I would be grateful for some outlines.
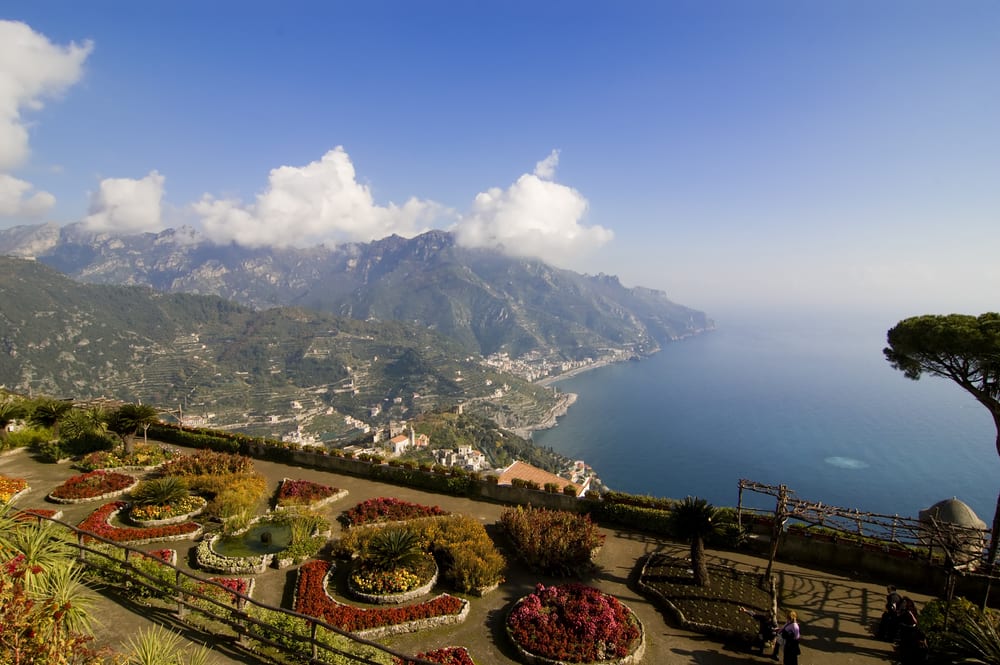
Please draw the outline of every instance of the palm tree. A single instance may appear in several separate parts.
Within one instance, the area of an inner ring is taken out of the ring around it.
[[[674,509],[672,515],[674,530],[677,536],[691,543],[690,557],[694,576],[695,584],[706,587],[709,583],[709,575],[705,558],[704,545],[704,539],[715,530],[714,518],[717,512],[715,507],[710,504],[704,499],[688,496]]]
[[[63,416],[60,425],[60,437],[65,440],[83,439],[91,437],[104,437],[108,432],[107,419],[108,415],[106,411],[98,406],[88,409],[73,409]]]
[[[25,410],[23,406],[20,402],[13,400],[7,400],[0,403],[0,450],[4,447],[4,442],[7,437],[7,429],[10,424],[15,421],[21,419],[25,416]]]
[[[137,505],[164,505],[181,501],[189,496],[189,489],[187,483],[183,478],[172,476],[167,476],[146,481],[139,485],[132,493],[133,502]]]
[[[43,398],[36,401],[31,405],[28,419],[31,424],[38,427],[51,428],[54,439],[59,437],[59,424],[68,413],[72,407],[71,401]]]
[[[132,454],[134,447],[134,439],[139,429],[146,431],[150,425],[158,422],[158,410],[151,405],[137,404],[124,404],[109,416],[108,429],[119,436],[122,440],[125,455]]]

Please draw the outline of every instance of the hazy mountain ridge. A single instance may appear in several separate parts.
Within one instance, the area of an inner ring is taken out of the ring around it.
[[[297,308],[272,308],[261,312],[214,296],[162,293],[149,288],[77,283],[37,261],[0,257],[0,384],[16,391],[82,399],[103,396],[183,408],[188,417],[216,425],[279,436],[302,425],[304,432],[343,434],[355,426],[345,423],[345,415],[373,425],[466,401],[472,411],[504,411],[513,426],[531,424],[557,402],[552,392],[511,375],[484,367],[478,355],[471,355],[457,343],[423,327],[396,322],[357,321]]]
[[[503,351],[515,357],[533,351],[551,358],[573,360],[600,355],[609,348],[641,355],[654,351],[663,343],[714,327],[704,313],[674,303],[658,290],[623,287],[616,277],[584,275],[555,268],[536,260],[510,258],[496,251],[459,247],[449,232],[431,231],[410,239],[393,236],[368,243],[347,244],[333,248],[250,248],[212,245],[189,228],[126,236],[90,233],[77,224],[58,229],[46,225],[0,230],[0,253],[34,257],[82,282],[145,285],[161,291],[215,295],[259,309],[292,304],[357,319],[401,320],[432,328],[485,355]]]

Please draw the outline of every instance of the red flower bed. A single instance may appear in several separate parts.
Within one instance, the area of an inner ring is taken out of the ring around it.
[[[285,478],[280,485],[277,498],[277,507],[300,506],[307,506],[311,504],[328,498],[338,493],[338,490],[329,486],[305,480],[294,480]]]
[[[128,504],[123,501],[115,501],[103,505],[78,524],[78,528],[88,532],[119,543],[175,538],[181,536],[190,536],[200,531],[201,526],[193,522],[156,527],[121,527],[110,525],[109,520],[113,514],[125,508]]]
[[[155,560],[167,563],[172,564],[176,561],[176,550],[172,549],[157,549],[145,553],[146,556]]]
[[[465,647],[447,647],[439,649],[416,654],[416,657],[422,659],[446,665],[475,665],[468,651]],[[394,665],[415,665],[415,661],[395,658]]]
[[[400,500],[390,497],[381,497],[367,500],[344,512],[343,517],[344,522],[350,526],[382,522],[409,520],[424,517],[445,515],[450,514],[437,506],[425,506]]]
[[[61,510],[42,509],[34,508],[24,510],[15,514],[13,519],[22,522],[40,521],[38,517],[57,519],[61,518],[63,514]]]
[[[630,653],[640,636],[640,631],[632,612],[615,598],[596,589],[579,583],[548,587],[539,584],[534,593],[524,597],[509,615],[507,622],[507,630],[513,641],[529,653],[555,660],[573,663],[591,663],[623,657]]]
[[[61,485],[53,490],[49,496],[56,499],[75,500],[101,497],[105,495],[126,490],[138,482],[136,478],[130,475],[102,470],[97,470],[90,472],[76,475],[69,478]]]
[[[330,564],[324,561],[313,560],[301,566],[298,577],[294,610],[300,613],[319,618],[346,631],[354,632],[404,623],[421,619],[458,614],[464,607],[463,600],[445,593],[423,603],[405,606],[382,607],[369,609],[350,606],[336,602],[326,593],[325,580]]]
[[[197,592],[203,595],[213,597],[221,601],[235,604],[238,598],[234,593],[242,594],[244,596],[249,596],[253,590],[254,582],[253,578],[241,578],[213,577],[208,580],[216,584],[211,584],[199,583],[196,587]]]

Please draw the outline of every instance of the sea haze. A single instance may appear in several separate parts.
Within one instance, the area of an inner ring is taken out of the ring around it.
[[[534,433],[535,442],[592,465],[609,488],[625,492],[678,498],[696,494],[718,505],[737,505],[739,478],[788,486],[798,498],[865,511],[916,517],[919,510],[956,495],[990,523],[1000,483],[1000,462],[994,445],[996,433],[988,411],[951,381],[931,376],[913,382],[891,367],[882,355],[886,331],[901,318],[798,314],[784,317],[765,313],[718,320],[718,330],[670,345],[650,359],[602,368],[558,382],[558,389],[579,394],[578,401],[553,429]],[[773,508],[774,499],[752,494],[743,501],[760,508]]]

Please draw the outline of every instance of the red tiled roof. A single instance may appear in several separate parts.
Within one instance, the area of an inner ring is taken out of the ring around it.
[[[516,478],[527,481],[533,481],[539,484],[539,487],[544,487],[546,483],[553,483],[557,484],[561,491],[564,486],[571,483],[566,479],[533,466],[523,461],[515,461],[498,475],[498,484],[503,485],[508,485],[512,484],[512,480]]]

